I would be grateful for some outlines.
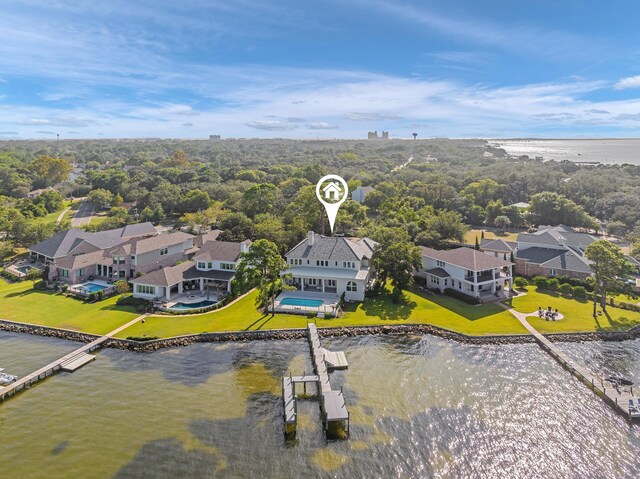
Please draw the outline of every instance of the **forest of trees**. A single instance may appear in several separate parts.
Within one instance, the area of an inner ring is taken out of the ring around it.
[[[6,232],[7,240],[23,245],[53,232],[40,230],[31,219],[55,210],[63,196],[89,196],[99,206],[110,210],[108,219],[93,228],[109,228],[136,221],[168,222],[194,229],[216,227],[223,230],[223,240],[269,239],[285,250],[303,238],[308,230],[329,232],[322,207],[316,199],[314,185],[327,172],[344,176],[352,189],[361,184],[375,187],[362,205],[349,200],[341,207],[336,224],[338,234],[366,234],[381,242],[387,235],[421,245],[439,246],[448,241],[462,241],[469,225],[519,228],[541,224],[565,224],[610,232],[636,242],[640,239],[640,165],[613,165],[590,167],[570,163],[508,157],[504,151],[490,147],[483,140],[437,140],[383,141],[229,140],[224,141],[166,140],[121,140],[0,142],[0,231]],[[49,195],[40,200],[23,198],[29,190],[56,185],[62,196]],[[75,181],[66,181],[73,163],[84,171]],[[119,206],[122,202],[137,202],[137,215]],[[528,213],[510,204],[527,201],[531,205]],[[412,157],[411,163],[397,169]]]

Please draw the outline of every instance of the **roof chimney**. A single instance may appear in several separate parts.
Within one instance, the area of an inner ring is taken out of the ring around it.
[[[315,235],[313,231],[309,231],[308,234],[307,245],[309,246],[313,246],[314,244],[314,235]]]

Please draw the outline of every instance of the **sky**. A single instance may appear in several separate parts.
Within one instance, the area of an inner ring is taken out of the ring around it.
[[[596,137],[640,137],[640,9],[635,1],[511,0],[386,1],[382,0],[171,0],[4,0],[0,20],[0,139],[37,138],[124,138],[145,137],[206,138],[211,134],[240,138],[366,138],[368,130],[389,131],[392,138],[462,137],[501,138],[524,137],[567,138]]]

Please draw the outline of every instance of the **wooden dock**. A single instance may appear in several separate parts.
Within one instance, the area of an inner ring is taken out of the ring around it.
[[[19,392],[29,388],[34,384],[43,379],[59,371],[74,371],[96,358],[88,353],[101,347],[103,343],[116,334],[134,324],[147,316],[146,314],[136,318],[128,323],[93,341],[84,345],[76,350],[49,364],[19,379],[15,382],[5,387],[0,387],[0,402],[2,402]]]
[[[316,325],[310,322],[307,327],[313,365],[315,371],[315,375],[291,376],[283,376],[283,397],[285,428],[286,434],[295,434],[297,426],[297,409],[296,384],[303,384],[306,392],[307,383],[316,384],[323,425],[325,432],[329,436],[329,430],[335,430],[338,424],[346,424],[346,431],[347,437],[349,430],[349,414],[342,390],[333,390],[330,383],[329,372],[336,369],[346,369],[348,365],[344,352],[333,352],[322,348]]]
[[[516,316],[523,325],[534,337],[539,345],[566,369],[593,391],[618,412],[624,415],[630,420],[640,418],[640,414],[632,414],[629,407],[629,401],[632,400],[637,404],[638,396],[633,396],[633,387],[616,387],[595,374],[585,367],[579,364],[563,352],[553,343],[528,323],[525,315],[516,311],[511,308],[510,312]]]

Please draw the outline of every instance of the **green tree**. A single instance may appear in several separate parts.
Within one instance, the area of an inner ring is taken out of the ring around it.
[[[413,272],[421,267],[422,258],[419,248],[410,243],[394,243],[390,245],[378,247],[373,263],[383,284],[390,280],[392,287],[392,298],[393,302],[398,303],[401,299],[403,294],[403,290],[410,286],[413,280]]]
[[[116,292],[122,296],[123,295],[129,292],[130,292],[130,287],[128,282],[124,280],[119,280],[121,281],[116,281],[114,284]]]
[[[42,279],[43,273],[41,270],[35,268],[31,268],[25,275],[25,280],[32,281],[32,286],[35,287],[36,280],[37,281],[41,279]]]
[[[248,216],[252,218],[259,214],[272,212],[278,205],[281,193],[276,186],[270,183],[262,183],[253,186],[245,191],[242,200],[242,211]]]
[[[52,157],[47,155],[38,156],[30,165],[30,168],[35,178],[35,183],[40,187],[52,186],[67,180],[73,168],[65,159]]]
[[[276,296],[281,290],[296,289],[287,285],[290,275],[284,274],[288,267],[286,262],[279,253],[277,245],[265,239],[259,239],[252,244],[249,251],[242,253],[236,269],[236,273],[233,281],[235,290],[244,291],[253,288],[258,288],[258,305],[265,306],[265,313],[267,312],[269,303],[274,306]]]
[[[621,249],[616,245],[606,240],[599,240],[590,244],[585,250],[585,256],[592,262],[591,267],[594,274],[595,284],[595,292],[600,294],[601,302],[601,308],[606,312],[606,298],[608,293],[613,292],[619,292],[625,289],[624,280],[633,273],[633,268]],[[594,294],[594,304],[593,315],[596,316],[597,302],[597,294]]]
[[[508,216],[502,215],[501,215],[496,217],[494,221],[494,225],[502,229],[502,233],[504,234],[507,227],[511,225],[511,221]]]
[[[89,193],[88,198],[95,206],[101,209],[105,209],[109,208],[113,205],[114,201],[114,195],[109,191],[105,189],[99,188],[94,190]]]
[[[554,192],[547,191],[532,196],[530,203],[529,211],[530,219],[533,224],[548,224],[553,225],[564,224],[569,226],[573,226],[593,228],[597,227],[596,221],[586,213],[583,208],[564,196]]]
[[[469,184],[461,192],[463,196],[470,196],[475,204],[479,205],[486,209],[489,202],[493,200],[497,200],[503,188],[504,187],[492,179],[484,179]]]

